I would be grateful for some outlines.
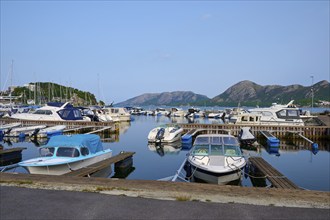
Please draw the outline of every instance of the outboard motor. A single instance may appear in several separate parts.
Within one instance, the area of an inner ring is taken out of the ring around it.
[[[13,128],[10,128],[3,133],[8,135],[9,133],[10,135],[10,133],[12,129]]]
[[[156,139],[160,141],[160,140],[164,138],[165,128],[160,128],[157,133],[156,135]]]
[[[40,130],[38,127],[37,129],[35,129],[31,135],[31,137],[36,137],[36,136]]]

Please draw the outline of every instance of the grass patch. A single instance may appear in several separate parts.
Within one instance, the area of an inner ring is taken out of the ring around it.
[[[83,191],[81,192],[96,192],[94,190],[85,188],[81,190]]]
[[[95,190],[99,192],[100,191],[109,191],[114,190],[114,187],[104,187],[98,186],[98,188],[97,186]]]
[[[190,201],[191,197],[187,196],[178,196],[177,198],[176,196],[176,201]]]
[[[0,181],[0,183],[15,184],[21,185],[26,184],[33,184],[33,181],[29,180],[15,180],[13,181]]]

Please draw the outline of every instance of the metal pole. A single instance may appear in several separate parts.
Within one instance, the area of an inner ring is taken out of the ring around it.
[[[311,74],[312,82],[311,90],[312,96],[312,100],[311,109],[311,113],[313,113],[313,105],[314,99],[313,101],[314,97],[314,93],[313,86],[314,82],[313,84],[314,78],[313,74],[312,76]]]

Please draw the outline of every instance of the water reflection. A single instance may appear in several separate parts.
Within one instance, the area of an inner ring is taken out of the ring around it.
[[[163,156],[166,154],[179,154],[182,148],[181,140],[171,143],[148,143],[148,147],[150,151],[156,152],[158,155]]]
[[[133,165],[133,157],[128,157],[130,158],[126,158],[126,159],[115,164],[115,174],[110,178],[120,178],[124,179],[128,177],[135,169],[135,167]]]
[[[22,151],[26,149],[27,148],[14,148],[4,149],[3,145],[0,144],[0,167],[9,165],[17,163],[21,161],[22,159]]]
[[[134,165],[123,168],[112,167],[112,173],[108,174],[105,173],[105,177],[121,178],[132,179],[155,180],[174,175],[187,156],[187,152],[191,149],[191,145],[174,146],[165,144],[158,146],[152,145],[148,145],[147,136],[151,129],[163,124],[176,123],[222,123],[221,119],[196,119],[178,118],[162,116],[158,117],[152,116],[133,116],[134,120],[129,123],[120,123],[120,131],[114,134],[108,134],[110,132],[98,133],[101,137],[105,148],[109,148],[113,150],[113,155],[117,155],[121,151],[137,152],[134,156]],[[329,191],[329,171],[330,163],[329,156],[330,142],[314,140],[319,144],[319,149],[312,149],[309,143],[299,138],[287,140],[284,138],[280,138],[281,143],[279,148],[277,149],[280,156],[276,156],[274,149],[267,149],[266,145],[258,141],[259,145],[253,146],[241,146],[246,158],[250,156],[260,156],[279,171],[285,175],[297,185],[307,189]],[[28,147],[22,153],[23,161],[38,156],[38,147],[47,143],[47,139],[38,139],[35,143],[28,139],[24,141],[17,139],[9,139],[3,142],[4,148],[21,147]],[[259,178],[254,179],[247,177],[242,179],[241,185],[246,186],[251,186],[256,185],[263,186],[267,186],[267,180]],[[12,172],[26,172],[22,168],[18,168]]]

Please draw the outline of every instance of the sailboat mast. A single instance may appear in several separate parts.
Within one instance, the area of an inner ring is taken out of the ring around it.
[[[10,79],[10,95],[9,93],[10,99],[10,107],[12,107],[12,83],[13,69],[13,62],[15,61],[12,60],[11,64]]]

